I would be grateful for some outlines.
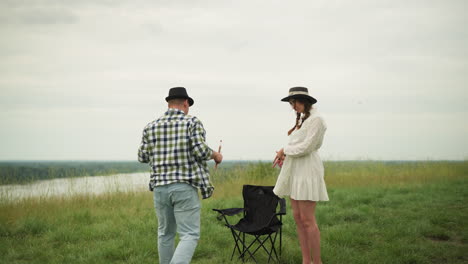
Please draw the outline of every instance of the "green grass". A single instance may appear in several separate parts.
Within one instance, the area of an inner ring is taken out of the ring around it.
[[[329,263],[468,263],[468,162],[423,162],[401,163],[361,162],[340,162],[326,163],[326,179],[329,191],[330,201],[319,203],[316,214],[321,232],[323,262]],[[15,203],[0,200],[0,263],[157,263],[156,237],[157,221],[150,192],[110,193],[102,195],[76,196],[69,198],[57,198],[25,199]],[[202,201],[202,236],[194,256],[192,263],[221,263],[229,261],[233,244],[229,230],[218,221],[212,208],[242,207],[241,189],[243,184],[257,184],[270,185],[274,184],[278,171],[270,168],[270,164],[254,163],[236,166],[226,170],[220,169],[212,174],[216,188],[214,197]],[[282,263],[301,263],[301,255],[291,211],[288,202],[288,213],[284,219],[283,248]],[[266,262],[266,257],[260,253],[260,263]]]

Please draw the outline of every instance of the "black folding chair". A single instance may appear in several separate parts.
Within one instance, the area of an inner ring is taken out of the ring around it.
[[[244,185],[243,190],[244,208],[212,209],[219,213],[218,220],[224,219],[227,227],[230,228],[235,244],[231,257],[231,261],[236,251],[239,253],[239,257],[243,262],[252,258],[257,263],[254,255],[259,249],[263,249],[268,255],[268,264],[273,257],[279,262],[279,257],[281,256],[282,238],[282,216],[286,214],[286,206],[285,199],[281,199],[273,193],[274,186],[262,186]],[[231,225],[228,220],[227,216],[233,216],[242,212],[244,213],[244,217],[235,225]],[[279,255],[275,247],[275,243],[279,232]],[[246,241],[246,234],[253,236],[253,238],[250,242]],[[277,212],[278,203],[281,209]],[[267,246],[269,241],[270,247]]]

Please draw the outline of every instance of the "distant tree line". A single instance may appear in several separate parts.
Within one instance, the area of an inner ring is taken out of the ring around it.
[[[24,183],[39,180],[59,178],[66,178],[84,176],[93,176],[110,175],[122,173],[128,173],[149,171],[148,165],[139,163],[135,161],[23,161],[11,161],[7,162],[0,162],[0,184],[9,184]]]

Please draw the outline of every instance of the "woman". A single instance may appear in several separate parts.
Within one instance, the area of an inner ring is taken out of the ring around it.
[[[280,165],[281,171],[274,189],[274,193],[279,196],[290,196],[291,204],[296,225],[303,259],[303,264],[310,264],[312,259],[314,264],[321,264],[320,247],[320,234],[315,217],[315,210],[317,201],[329,201],[324,178],[324,171],[323,164],[318,154],[318,150],[321,146],[326,129],[326,125],[323,119],[312,106],[318,101],[308,94],[308,89],[304,87],[294,87],[289,90],[289,96],[285,97],[281,101],[289,102],[297,114],[296,122],[294,127],[288,131],[289,141],[288,145],[278,151],[272,166]]]

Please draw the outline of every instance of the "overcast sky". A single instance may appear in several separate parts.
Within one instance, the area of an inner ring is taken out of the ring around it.
[[[286,132],[294,125],[295,115],[287,103],[280,102],[291,86],[306,86],[318,102],[316,106],[326,120],[328,128],[320,154],[327,160],[353,159],[396,160],[423,159],[468,159],[468,30],[467,1],[356,0],[342,1],[268,1],[244,0],[228,1],[164,0],[66,1],[0,0],[0,160],[135,160],[143,126],[166,111],[165,98],[170,87],[185,86],[195,102],[189,113],[201,119],[207,131],[207,141],[214,150],[218,147],[218,141],[222,138],[224,158],[231,160],[270,160],[287,141]]]

